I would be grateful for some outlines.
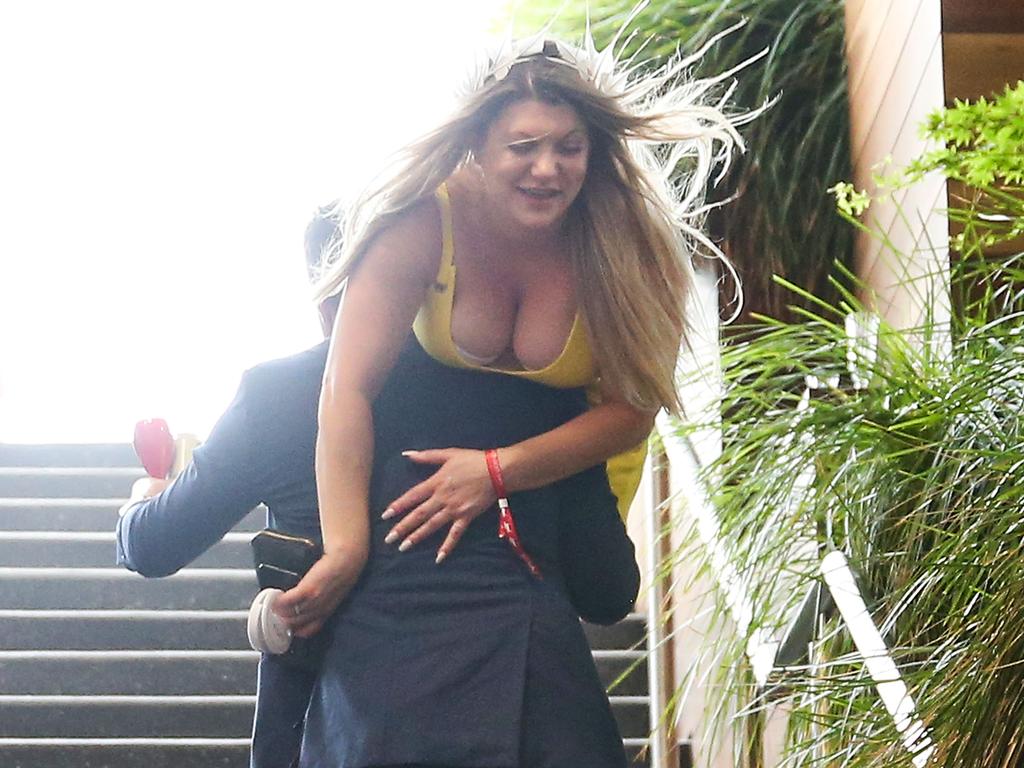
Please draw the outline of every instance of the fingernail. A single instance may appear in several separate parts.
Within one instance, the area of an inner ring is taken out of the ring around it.
[[[409,456],[418,452],[414,450],[406,450],[401,452],[401,455],[405,457]]]
[[[381,516],[381,518],[385,520],[389,519],[393,517],[397,514],[393,508],[389,507],[384,510]]]
[[[390,544],[394,543],[397,539],[399,535],[394,531],[390,531],[386,536],[384,540],[385,544]]]
[[[408,550],[413,544],[413,543],[410,539],[406,539],[400,544],[398,548],[400,552],[404,552]]]
[[[444,550],[439,550],[434,563],[439,564],[447,557],[447,552]]]

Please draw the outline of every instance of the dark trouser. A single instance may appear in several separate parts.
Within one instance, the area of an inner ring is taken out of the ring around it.
[[[278,657],[264,653],[260,658],[256,709],[253,728],[250,768],[291,768],[298,758],[306,712],[316,677],[316,673],[283,663]]]

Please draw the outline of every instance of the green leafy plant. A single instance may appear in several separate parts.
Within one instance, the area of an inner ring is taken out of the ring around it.
[[[1024,80],[1013,86],[1007,85],[1003,93],[972,102],[956,101],[953,107],[933,113],[923,130],[937,145],[902,171],[881,180],[883,189],[903,186],[915,182],[928,173],[939,172],[955,184],[956,202],[951,212],[953,220],[965,229],[953,242],[954,249],[968,257],[1007,241],[1024,236],[1024,197],[1020,192],[1024,184]]]
[[[1021,159],[1024,148],[1024,83],[995,98],[940,111],[929,120],[924,132],[940,146],[889,179],[890,186],[908,184],[933,171],[965,185],[953,216],[961,225],[948,281],[955,295],[952,327],[927,320],[909,336],[870,316],[846,287],[853,279],[846,273],[835,284],[841,300],[827,301],[790,282],[786,287],[802,299],[798,322],[768,321],[735,335],[722,352],[723,402],[712,426],[721,428],[723,452],[705,476],[731,561],[747,586],[756,609],[746,637],[725,633],[709,657],[738,660],[754,632],[784,633],[803,594],[820,583],[819,561],[829,550],[843,551],[857,574],[860,589],[906,683],[933,749],[928,766],[994,768],[1024,764],[1024,637],[1019,618],[1024,610],[1024,521],[1024,255],[1013,250],[1024,223]],[[765,689],[753,686],[743,665],[722,666],[727,682],[711,711],[727,711],[726,699],[740,702],[739,724],[778,704],[789,712],[785,766],[908,767],[913,759],[839,616],[824,614],[808,630],[805,656],[776,671]],[[851,215],[871,202],[845,184],[835,189],[841,208]]]
[[[1003,93],[987,99],[983,97],[974,102],[956,101],[952,108],[934,112],[924,130],[941,145],[913,163],[907,168],[907,177],[913,178],[935,169],[941,169],[947,177],[978,187],[990,188],[994,185],[1024,187],[1024,81],[1018,81],[1015,86],[1007,85]]]
[[[626,47],[627,55],[642,47],[640,59],[653,61],[696,50],[714,34],[745,20],[745,24],[712,48],[697,66],[697,75],[710,75],[729,70],[767,48],[768,54],[738,74],[734,103],[748,110],[775,98],[774,106],[744,129],[748,149],[721,187],[720,197],[737,196],[735,201],[719,209],[711,221],[713,232],[741,275],[745,296],[743,315],[748,321],[757,314],[792,320],[791,305],[803,306],[804,298],[790,295],[774,281],[774,275],[795,282],[806,292],[836,302],[840,296],[830,278],[835,263],[851,265],[853,234],[839,219],[824,192],[830,185],[850,177],[848,108],[844,47],[844,0],[654,0],[629,27],[637,32]],[[558,12],[553,29],[571,39],[583,31],[588,7],[593,34],[600,47],[610,42],[636,4],[636,0],[598,0],[585,4],[543,0],[518,13],[525,29],[534,29]],[[726,286],[726,296],[732,298],[731,286]]]

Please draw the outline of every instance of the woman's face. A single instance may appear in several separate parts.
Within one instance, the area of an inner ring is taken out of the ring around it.
[[[520,100],[509,105],[491,125],[477,158],[485,179],[486,195],[492,214],[507,224],[535,231],[554,228],[559,225],[581,189],[587,172],[590,144],[587,129],[574,109],[565,105],[554,105],[534,100]]]

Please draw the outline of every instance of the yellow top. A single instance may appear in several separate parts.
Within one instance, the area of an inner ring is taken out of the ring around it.
[[[595,385],[596,367],[578,310],[569,336],[561,353],[552,363],[542,369],[505,369],[484,365],[468,359],[459,349],[450,334],[456,275],[451,202],[446,186],[442,183],[436,194],[442,218],[442,255],[437,277],[415,319],[413,330],[423,349],[435,359],[453,367],[485,371],[515,376],[557,388],[588,387],[588,398],[592,404],[599,401]],[[648,446],[645,442],[607,461],[609,483],[616,498],[620,516],[625,519],[638,487]]]

